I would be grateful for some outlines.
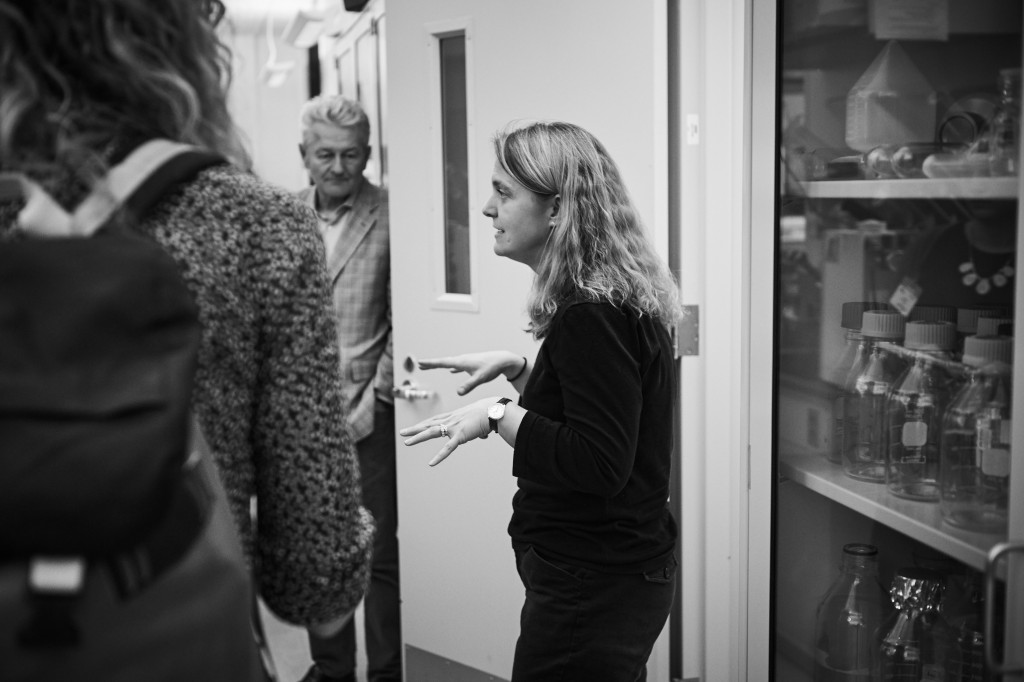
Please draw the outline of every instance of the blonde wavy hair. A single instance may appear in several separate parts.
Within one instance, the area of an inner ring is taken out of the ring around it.
[[[571,302],[607,302],[650,315],[670,328],[683,316],[678,287],[666,264],[655,253],[617,167],[602,144],[591,133],[573,123],[557,122],[514,122],[496,134],[493,140],[496,157],[502,168],[522,186],[541,197],[561,197],[555,223],[539,261],[527,307],[530,323],[529,331],[538,339],[545,337],[556,311]]]
[[[231,53],[219,38],[216,27],[226,12],[221,0],[0,0],[0,169],[23,171],[53,177],[61,168],[86,183],[103,171],[112,149],[120,143],[136,143],[156,137],[204,146],[220,153],[240,167],[248,169],[251,162],[228,112],[226,92],[231,76]]]

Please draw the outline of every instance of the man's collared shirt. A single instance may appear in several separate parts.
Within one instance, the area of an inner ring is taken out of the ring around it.
[[[362,186],[358,190],[347,197],[342,204],[332,211],[326,213],[321,212],[317,204],[317,194],[315,190],[310,193],[310,204],[317,216],[326,253],[329,258],[345,230],[350,222],[351,210]]]

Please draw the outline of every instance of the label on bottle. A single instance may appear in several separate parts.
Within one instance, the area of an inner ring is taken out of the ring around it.
[[[1005,448],[1000,448],[987,448],[981,451],[981,469],[982,473],[988,476],[999,477],[1004,478],[1009,476],[1010,468],[1010,451]]]
[[[927,442],[927,423],[920,421],[908,421],[903,424],[901,442],[904,447],[923,447]]]
[[[895,290],[890,299],[889,303],[906,318],[913,309],[922,293],[922,288],[911,278],[905,277]]]

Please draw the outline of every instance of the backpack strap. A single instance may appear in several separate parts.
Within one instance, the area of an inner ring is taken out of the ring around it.
[[[140,217],[171,187],[194,176],[201,169],[225,161],[220,155],[193,146],[157,138],[138,147],[121,162],[109,170],[106,176],[98,182],[91,192],[70,215],[37,183],[23,174],[15,173],[0,174],[0,200],[23,197],[27,203],[18,216],[18,227],[29,234],[41,237],[89,237],[106,224],[119,208],[123,207]]]
[[[72,233],[82,236],[89,236],[108,223],[113,214],[122,206],[129,210],[136,216],[141,216],[172,186],[195,175],[199,170],[224,161],[219,155],[188,145],[161,139],[156,139],[145,143],[137,148],[120,163],[112,168],[107,175],[79,205],[72,214]]]

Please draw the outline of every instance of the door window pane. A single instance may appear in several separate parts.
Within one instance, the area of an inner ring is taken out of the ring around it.
[[[466,83],[466,36],[461,33],[439,38],[441,78],[443,189],[444,193],[445,293],[470,294],[470,258],[468,180],[468,136]]]

